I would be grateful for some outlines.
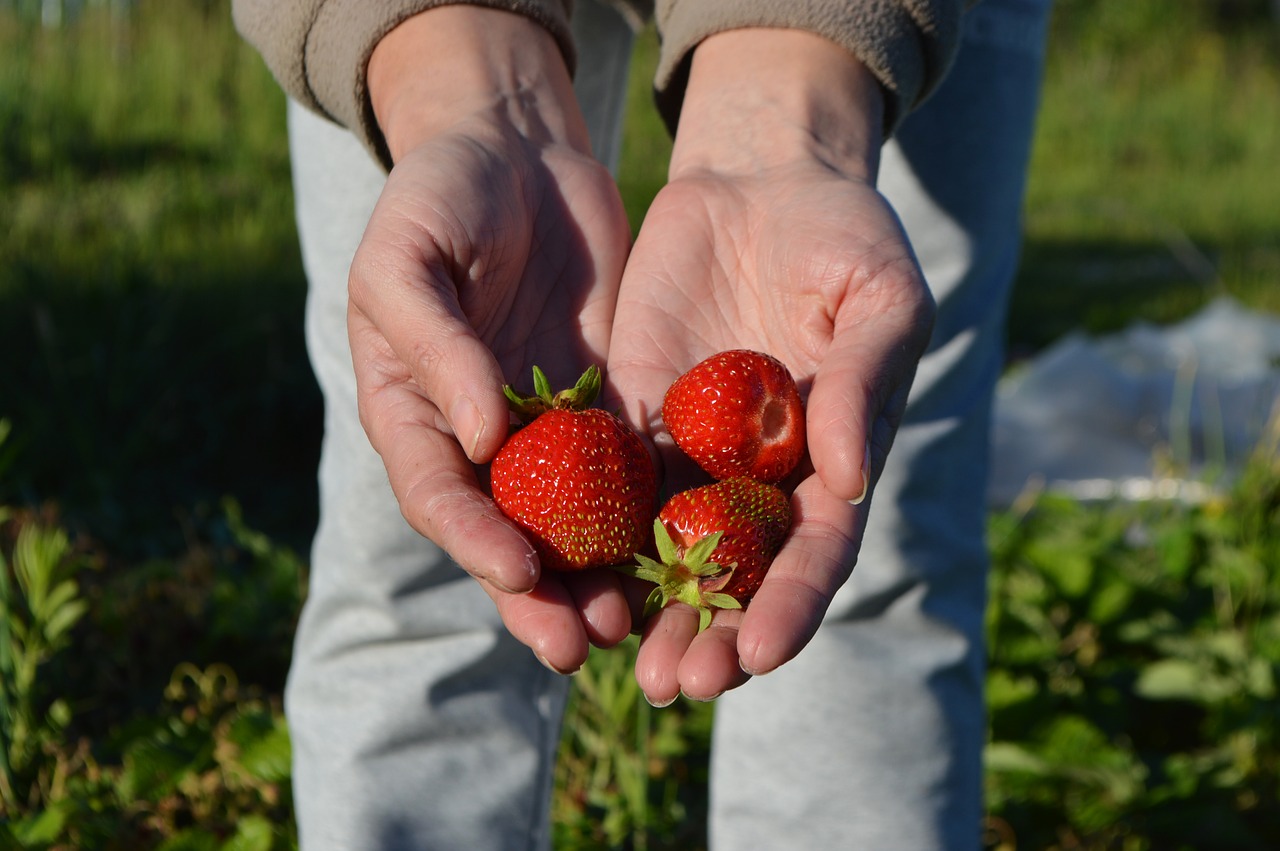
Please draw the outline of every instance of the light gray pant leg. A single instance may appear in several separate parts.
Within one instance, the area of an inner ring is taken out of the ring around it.
[[[308,347],[326,401],[325,434],[320,468],[321,520],[313,548],[310,589],[296,640],[285,704],[293,740],[296,809],[303,849],[378,849],[529,848],[546,807],[531,791],[546,787],[546,754],[556,741],[564,694],[563,684],[506,633],[481,588],[402,520],[380,460],[369,445],[357,417],[354,382],[345,326],[347,269],[385,176],[351,135],[294,105],[290,117],[299,228],[310,287],[306,320]]]
[[[632,30],[617,11],[604,3],[581,0],[575,3],[572,22],[578,54],[578,72],[574,81],[575,93],[581,106],[588,125],[594,157],[615,174],[622,144],[628,80],[634,37]]]
[[[903,219],[940,308],[932,347],[920,366],[904,424],[877,489],[858,565],[814,640],[793,662],[722,697],[717,708],[712,779],[712,847],[718,851],[745,849],[975,849],[979,847],[984,719],[985,493],[989,408],[1001,365],[1005,306],[1019,251],[1019,217],[1039,84],[1047,3],[1036,0],[987,0],[969,14],[961,55],[942,89],[906,122],[885,151],[880,186]]]
[[[291,103],[289,120],[299,234],[310,287],[306,312],[307,346],[326,402],[325,433],[320,469],[321,519],[313,549],[310,587],[296,640],[285,704],[293,742],[296,811],[303,851],[381,849],[500,851],[549,847],[548,804],[553,764],[568,681],[547,671],[504,629],[489,599],[468,576],[403,521],[383,469],[358,420],[346,321],[348,268],[386,176],[350,134]],[[592,84],[579,93],[602,158],[616,157],[623,93],[632,35],[615,13],[585,2],[575,23],[585,61],[579,79]],[[606,66],[594,75],[590,63]]]

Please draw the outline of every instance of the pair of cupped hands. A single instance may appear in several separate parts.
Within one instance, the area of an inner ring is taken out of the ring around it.
[[[545,29],[518,14],[447,5],[408,19],[380,42],[368,67],[368,85],[375,114],[394,163],[351,268],[348,322],[362,424],[384,462],[403,515],[484,586],[509,631],[555,671],[570,673],[582,666],[592,644],[608,648],[643,627],[635,675],[649,702],[664,706],[682,693],[704,701],[783,665],[808,643],[856,559],[869,502],[859,500],[886,456],[933,319],[933,304],[898,219],[874,187],[883,112],[880,88],[864,67],[833,42],[797,30],[736,30],[709,37],[695,50],[666,184],[650,207],[634,245],[615,182],[594,158],[562,55]],[[677,604],[641,623],[638,612],[646,590],[610,571],[542,572],[531,544],[486,495],[477,468],[492,459],[509,432],[503,383],[527,389],[534,364],[567,386],[592,362],[605,371],[605,407],[619,412],[650,445],[670,493],[687,473],[663,428],[659,412],[665,390],[680,373],[715,351],[745,347],[771,353],[789,366],[805,394],[810,466],[793,481],[794,529],[746,611],[720,611],[701,634],[693,611]]]

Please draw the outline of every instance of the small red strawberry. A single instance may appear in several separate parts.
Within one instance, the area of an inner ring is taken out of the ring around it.
[[[797,466],[805,450],[805,429],[803,405],[793,378],[785,365],[770,355],[747,350],[729,350],[702,361],[673,382],[664,397],[661,414],[667,429],[679,448],[715,479],[746,476],[767,482],[779,482]]]
[[[623,563],[644,546],[656,504],[656,478],[651,459],[635,432],[614,415],[603,410],[591,408],[601,384],[600,371],[592,365],[573,388],[553,395],[543,371],[534,367],[535,397],[521,396],[509,387],[504,388],[513,411],[527,424],[513,432],[490,464],[491,492],[503,513],[528,533],[545,568],[568,571]]]
[[[637,564],[618,568],[624,572],[657,584],[646,605],[649,614],[675,601],[686,603],[699,611],[701,631],[710,621],[713,608],[742,608],[752,600],[789,530],[793,516],[788,498],[777,486],[742,477],[736,477],[676,494],[664,505],[653,525],[660,562],[637,553]]]

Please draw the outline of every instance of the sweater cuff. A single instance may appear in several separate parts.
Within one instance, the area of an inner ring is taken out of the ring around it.
[[[252,2],[240,0],[236,3],[237,26],[255,42],[283,89],[301,104],[352,131],[387,170],[393,163],[372,108],[367,82],[367,67],[377,43],[402,21],[432,8],[460,2],[522,14],[543,26],[553,35],[572,75],[576,57],[569,21],[570,0],[341,0]]]
[[[711,4],[695,0],[659,0],[655,20],[663,44],[655,79],[655,98],[659,110],[670,132],[675,134],[694,49],[704,39],[718,32],[749,27],[772,27],[808,30],[840,44],[867,67],[885,90],[884,138],[888,138],[905,116],[928,96],[949,69],[959,40],[960,21],[966,0],[796,0],[784,3],[763,3],[758,0],[729,0]]]

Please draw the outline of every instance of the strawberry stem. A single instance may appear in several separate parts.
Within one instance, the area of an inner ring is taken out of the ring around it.
[[[541,414],[553,409],[577,411],[586,410],[595,402],[601,388],[602,380],[600,369],[594,364],[589,366],[572,388],[553,393],[550,382],[544,372],[537,366],[533,366],[534,395],[522,395],[510,385],[504,385],[503,389],[509,408],[523,424],[529,424]]]
[[[662,520],[654,520],[655,543],[661,562],[637,553],[635,565],[618,565],[614,569],[626,575],[654,583],[655,587],[646,600],[644,613],[647,618],[674,602],[685,603],[699,614],[699,633],[706,629],[715,609],[742,609],[742,604],[731,596],[720,592],[732,578],[733,568],[725,570],[721,564],[707,560],[721,540],[722,532],[717,532],[700,539],[680,555],[679,549]],[[704,586],[703,581],[711,578],[715,580]]]
[[[573,388],[562,391],[555,395],[552,401],[554,407],[575,410],[584,410],[592,405],[598,396],[602,383],[602,376],[598,367],[593,364],[586,369]],[[535,366],[535,382],[540,371]],[[545,375],[542,379],[545,385]]]

